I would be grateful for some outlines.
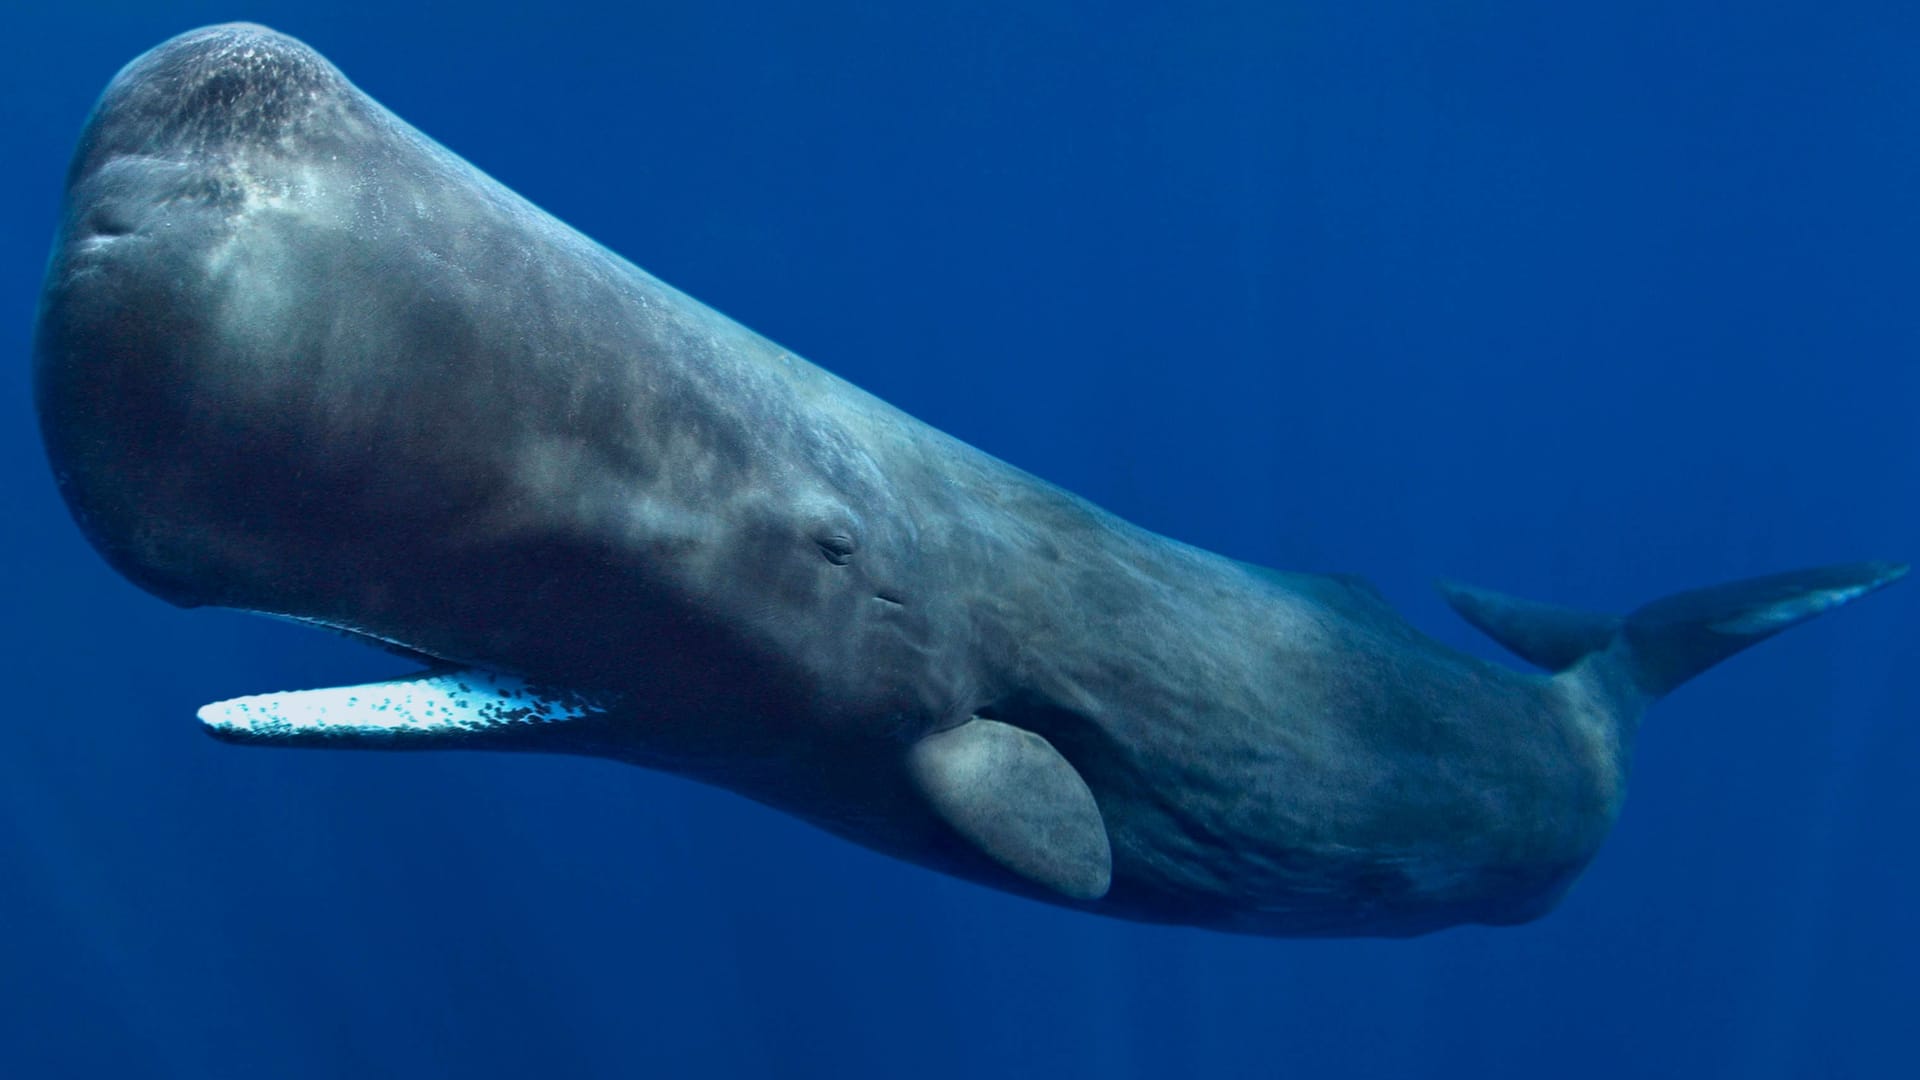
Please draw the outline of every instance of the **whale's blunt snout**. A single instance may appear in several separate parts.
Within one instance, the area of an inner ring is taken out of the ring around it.
[[[78,181],[104,163],[125,156],[157,157],[180,161],[241,147],[273,148],[324,128],[314,122],[347,84],[339,72],[313,49],[290,37],[253,23],[234,23],[203,28],[177,36],[133,60],[114,78],[98,102],[69,180]]]
[[[291,433],[288,404],[300,400],[289,358],[314,355],[302,337],[314,324],[301,318],[332,271],[310,236],[327,230],[340,212],[327,193],[350,188],[338,172],[367,157],[364,137],[378,112],[323,57],[297,40],[253,24],[228,24],[185,33],[143,54],[121,70],[102,94],[82,134],[68,177],[63,222],[44,279],[34,342],[35,405],[57,481],[83,531],[124,575],[177,604],[219,603],[247,565],[261,562],[257,538],[263,518],[280,512],[275,485],[298,472],[282,452],[301,441]],[[263,564],[253,569],[264,578],[280,571]]]

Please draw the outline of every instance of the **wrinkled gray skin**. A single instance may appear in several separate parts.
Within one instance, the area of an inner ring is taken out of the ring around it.
[[[49,454],[77,520],[118,570],[167,601],[278,613],[347,630],[434,661],[514,673],[616,703],[605,715],[535,732],[480,733],[460,745],[600,754],[713,782],[884,852],[995,886],[1105,914],[1268,934],[1413,934],[1463,922],[1514,923],[1546,912],[1595,852],[1619,809],[1629,738],[1645,698],[1580,665],[1558,676],[1520,674],[1447,650],[1412,629],[1357,580],[1264,572],[1149,533],[926,426],[662,284],[506,190],[379,107],[303,44],[257,27],[227,25],[178,37],[130,64],[107,89],[79,146],[40,317],[36,387]],[[1043,737],[1086,782],[1111,847],[1110,888],[1053,889],[984,855],[935,810],[907,767],[913,746],[982,716]]]

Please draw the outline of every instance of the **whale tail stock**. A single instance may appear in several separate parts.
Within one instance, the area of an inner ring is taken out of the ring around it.
[[[1624,616],[1594,614],[1526,600],[1452,582],[1439,583],[1444,598],[1465,619],[1523,659],[1553,672],[1567,671],[1591,655],[1604,654],[1600,673],[1649,704],[1726,658],[1781,631],[1899,580],[1910,568],[1904,564],[1869,562],[1794,571],[1687,591],[1656,600]]]

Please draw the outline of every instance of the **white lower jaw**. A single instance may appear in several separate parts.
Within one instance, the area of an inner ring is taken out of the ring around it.
[[[531,684],[516,676],[471,668],[430,673],[377,683],[246,696],[208,704],[197,715],[211,733],[224,739],[249,742],[374,742],[399,743],[586,719],[606,709],[582,694]]]

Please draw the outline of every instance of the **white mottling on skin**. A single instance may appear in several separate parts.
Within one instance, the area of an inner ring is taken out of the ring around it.
[[[476,733],[508,726],[555,723],[586,718],[603,711],[582,695],[532,685],[516,676],[472,669],[371,684],[254,695],[209,704],[198,711],[199,720],[220,734],[266,741],[302,736],[344,737],[415,737],[459,733]]]

